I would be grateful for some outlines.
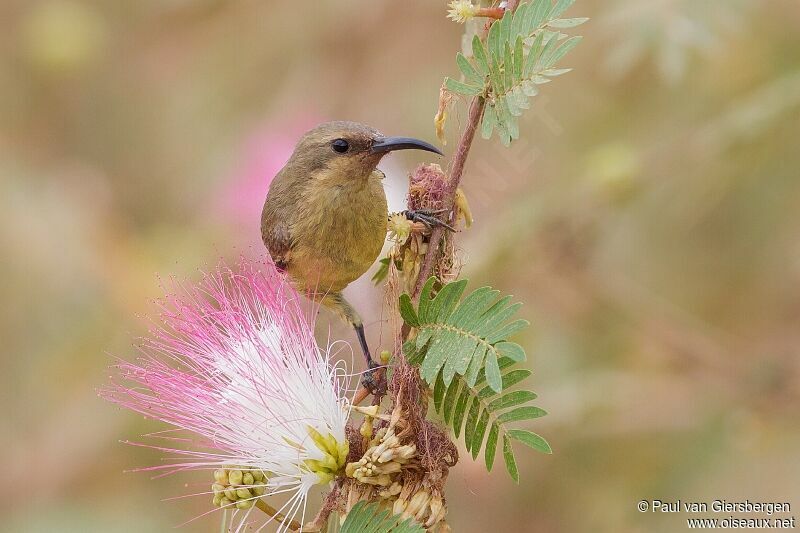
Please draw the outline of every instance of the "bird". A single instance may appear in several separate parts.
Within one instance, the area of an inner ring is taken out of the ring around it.
[[[373,371],[379,366],[371,356],[361,317],[342,294],[343,289],[366,272],[378,258],[385,240],[389,213],[382,181],[386,175],[376,168],[381,159],[392,151],[414,149],[443,155],[439,149],[425,141],[408,137],[388,137],[371,127],[357,122],[335,121],[320,124],[301,137],[288,161],[271,181],[261,215],[261,231],[262,239],[276,267],[286,274],[296,289],[336,313],[354,329],[369,369],[361,381],[372,393],[381,386]],[[437,225],[449,226],[435,216],[438,212],[402,211],[410,220],[421,221],[430,227]]]

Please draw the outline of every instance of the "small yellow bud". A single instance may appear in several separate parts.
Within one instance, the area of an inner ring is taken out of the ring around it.
[[[355,406],[351,409],[355,410],[355,411],[373,418],[377,417],[379,408],[380,407],[376,405],[372,405],[367,407]]]
[[[465,194],[459,186],[456,191],[455,201],[456,217],[458,219],[463,219],[467,228],[471,227],[473,222],[473,218],[470,207]]]
[[[252,497],[252,495],[249,490],[250,489],[244,488],[240,488],[236,490],[236,495],[237,495],[239,499],[248,499]]]
[[[370,439],[373,433],[373,428],[372,419],[369,417],[367,417],[362,424],[359,431],[362,436],[366,439]]]
[[[244,510],[249,509],[253,507],[254,505],[254,501],[252,500],[240,500],[236,502],[236,508]]]
[[[238,499],[237,490],[234,488],[229,486],[225,489],[224,494],[225,494],[225,498],[231,501],[234,501]]]
[[[243,483],[245,486],[249,486],[253,485],[255,480],[253,474],[250,472],[245,472],[243,475]]]
[[[234,485],[238,485],[242,484],[243,474],[241,470],[229,470],[228,475],[230,484]]]
[[[224,469],[218,469],[214,471],[214,478],[216,482],[223,485],[227,485],[229,483],[227,471]]]

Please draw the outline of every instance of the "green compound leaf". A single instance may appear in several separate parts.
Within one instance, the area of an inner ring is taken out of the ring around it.
[[[537,398],[536,393],[526,390],[507,390],[530,376],[531,370],[512,367],[526,360],[525,350],[519,344],[509,341],[508,337],[528,325],[526,320],[511,320],[521,304],[512,304],[510,295],[500,298],[500,292],[487,286],[479,288],[465,296],[466,280],[446,284],[433,296],[434,278],[425,283],[417,310],[406,294],[400,299],[401,313],[409,325],[417,329],[417,336],[405,343],[404,350],[410,362],[420,367],[420,374],[432,388],[434,409],[459,439],[463,431],[465,446],[475,460],[483,449],[486,468],[491,471],[501,437],[505,465],[512,478],[517,482],[519,477],[512,442],[517,441],[543,453],[552,453],[550,447],[542,437],[529,431],[507,427],[510,423],[536,419],[546,415],[546,411],[529,403]]]
[[[525,361],[525,352],[518,344],[506,341],[509,337],[529,324],[526,320],[508,321],[519,306],[509,304],[509,298],[498,299],[499,292],[488,287],[479,288],[461,300],[467,281],[463,280],[443,285],[435,297],[431,297],[433,282],[431,277],[421,292],[418,310],[414,309],[409,296],[405,294],[400,297],[400,312],[407,324],[418,329],[414,350],[414,358],[421,358],[420,374],[432,387],[440,373],[445,386],[449,386],[456,375],[464,377],[470,386],[475,386],[479,374],[483,375],[489,387],[497,393],[502,392],[502,380],[498,361],[505,357],[518,361]]]
[[[492,25],[485,43],[477,35],[473,36],[471,58],[458,53],[455,59],[464,81],[446,79],[445,85],[448,90],[466,96],[485,96],[486,102],[481,128],[482,138],[489,139],[495,131],[503,144],[508,145],[519,136],[519,118],[531,105],[529,99],[539,94],[536,86],[550,82],[552,78],[566,73],[571,69],[557,69],[551,68],[580,41],[580,37],[567,38],[567,34],[561,32],[578,26],[589,20],[585,17],[571,18],[559,18],[573,4],[575,0],[530,0],[519,5],[515,11],[507,13]]]
[[[383,509],[376,503],[368,503],[361,501],[352,508],[340,530],[340,533],[425,533],[425,528],[410,518],[403,521],[399,515],[392,515],[388,509]]]

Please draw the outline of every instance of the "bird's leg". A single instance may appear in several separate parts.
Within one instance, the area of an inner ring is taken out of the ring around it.
[[[371,356],[368,344],[367,343],[364,331],[363,323],[359,322],[351,322],[356,334],[367,364],[369,368],[373,368],[377,365]]]
[[[322,303],[336,312],[353,327],[355,331],[369,370],[363,374],[361,383],[370,390],[373,394],[380,395],[384,394],[386,391],[385,369],[372,358],[366,339],[362,320],[356,311],[344,298],[340,293],[329,293],[322,298]]]
[[[417,210],[406,210],[401,212],[407,219],[413,222],[420,222],[429,228],[440,226],[454,232],[456,230],[451,226],[437,217],[437,216],[447,212],[447,209],[434,210],[422,209]]]

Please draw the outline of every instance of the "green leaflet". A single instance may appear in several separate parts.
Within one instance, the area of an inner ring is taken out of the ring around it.
[[[440,375],[434,387],[434,408],[442,417],[446,425],[452,428],[457,439],[463,431],[465,446],[475,460],[484,449],[484,458],[487,470],[491,471],[495,460],[499,439],[503,438],[503,455],[508,472],[516,481],[518,479],[512,441],[517,441],[543,453],[552,453],[550,446],[544,438],[531,431],[508,427],[509,423],[535,419],[545,415],[545,411],[538,407],[526,404],[538,396],[534,393],[525,389],[497,394],[488,386],[482,387],[483,376],[475,387],[470,387],[463,378],[456,376],[447,388]],[[523,369],[515,369],[507,372],[502,376],[504,388],[519,382],[530,375],[530,371]],[[501,368],[507,368],[517,363],[507,358],[502,360]]]
[[[588,18],[582,17],[581,18],[559,19],[551,20],[548,24],[549,27],[554,28],[559,28],[563,29],[575,27],[582,24],[588,20]]]
[[[530,105],[529,99],[538,93],[535,85],[550,82],[550,78],[566,73],[570,69],[557,69],[551,68],[580,41],[580,37],[574,37],[561,41],[569,36],[559,31],[576,27],[586,22],[587,18],[559,18],[573,4],[573,0],[532,0],[519,5],[514,12],[506,12],[502,19],[493,23],[484,44],[476,34],[472,42],[472,57],[465,57],[460,51],[455,58],[464,81],[459,81],[449,78],[445,79],[445,87],[452,92],[471,97],[476,96],[486,97],[487,102],[482,119],[481,135],[488,140],[495,131],[505,146],[519,137],[518,119]]]
[[[520,442],[543,453],[552,453],[544,438],[530,431],[507,427],[512,423],[536,419],[547,414],[543,409],[528,404],[538,396],[527,390],[507,391],[530,376],[531,370],[513,367],[527,358],[522,346],[507,339],[528,325],[528,321],[512,318],[521,304],[513,304],[510,296],[500,297],[500,292],[489,287],[481,287],[464,296],[466,279],[443,285],[434,297],[433,292],[435,282],[432,277],[424,286],[417,309],[405,293],[400,299],[400,312],[407,324],[417,329],[417,336],[406,342],[404,350],[410,362],[420,367],[420,374],[433,389],[433,406],[448,427],[452,428],[457,439],[463,436],[466,447],[475,460],[483,449],[487,470],[492,469],[501,437],[504,462],[510,475],[518,481],[518,473],[512,442]]]
[[[507,470],[509,474],[515,482],[519,483],[519,475],[513,450],[510,439],[506,434],[503,438],[503,454]]]
[[[411,299],[406,293],[401,296],[399,304],[400,314],[408,325],[419,330],[412,349],[407,350],[410,359],[421,360],[420,375],[433,387],[440,375],[445,386],[449,386],[456,375],[465,377],[468,384],[474,386],[480,373],[484,376],[489,387],[496,392],[501,392],[503,387],[498,360],[505,357],[517,361],[525,361],[525,352],[521,346],[506,339],[529,324],[524,320],[508,321],[519,306],[510,304],[510,298],[498,299],[499,292],[488,287],[479,288],[461,300],[467,281],[462,280],[444,285],[435,296],[431,296],[433,284],[432,278],[425,285],[421,294],[418,309],[414,309]]]
[[[445,88],[450,91],[468,96],[476,96],[482,93],[484,88],[480,86],[469,85],[451,78],[445,78]]]
[[[406,323],[413,327],[419,327],[419,319],[414,309],[413,304],[409,295],[404,293],[400,296],[399,303],[399,311],[401,316]]]
[[[457,55],[457,63],[467,83],[477,85],[483,86],[484,80],[484,75],[481,75],[476,69],[465,57],[460,51]]]
[[[508,431],[509,437],[525,444],[535,449],[544,453],[551,454],[552,450],[550,446],[545,439],[538,435],[529,431],[514,429]]]
[[[383,509],[376,503],[368,503],[361,501],[352,508],[340,530],[340,533],[425,533],[425,528],[411,519],[401,520],[400,516],[391,514],[389,510]]]
[[[383,282],[388,276],[390,259],[389,257],[384,257],[379,260],[379,266],[378,270],[374,273],[371,279],[372,282],[377,285]]]

